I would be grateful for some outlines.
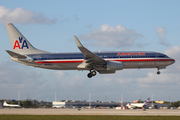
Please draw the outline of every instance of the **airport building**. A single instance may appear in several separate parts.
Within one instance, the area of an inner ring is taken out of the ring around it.
[[[68,108],[73,108],[73,107],[77,108],[90,107],[95,108],[106,107],[110,108],[119,107],[120,105],[120,103],[103,103],[91,102],[93,103],[85,102],[66,102],[65,106]],[[126,105],[125,103],[124,105]]]
[[[170,106],[168,104],[156,103],[151,104],[151,103],[147,106],[151,107],[149,106],[153,106],[154,108],[155,109],[165,108],[163,107],[168,108]]]
[[[120,105],[120,103],[114,103],[102,102],[104,103],[98,102],[93,102],[79,101],[61,101],[60,99],[60,102],[52,102],[52,107],[55,108],[90,108],[88,107],[95,108],[101,108],[103,107],[108,108],[106,107],[110,108],[119,107]],[[124,106],[128,103],[124,103],[123,106]]]

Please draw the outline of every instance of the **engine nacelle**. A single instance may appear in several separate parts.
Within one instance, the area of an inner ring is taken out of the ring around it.
[[[106,67],[107,70],[122,70],[124,66],[123,62],[109,61],[108,60]]]

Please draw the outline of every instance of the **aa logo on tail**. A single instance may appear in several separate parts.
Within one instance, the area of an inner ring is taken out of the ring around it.
[[[23,49],[25,46],[28,50],[29,48],[26,40],[23,40],[23,37],[19,37],[19,42],[17,39],[15,42],[13,48],[14,49],[18,48],[19,49]],[[20,45],[21,43],[21,47]]]

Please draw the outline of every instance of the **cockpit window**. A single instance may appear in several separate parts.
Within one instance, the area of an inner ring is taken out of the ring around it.
[[[170,58],[166,55],[163,57],[168,58]]]

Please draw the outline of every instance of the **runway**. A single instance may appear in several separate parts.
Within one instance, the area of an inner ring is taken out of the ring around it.
[[[21,115],[125,115],[129,116],[133,115],[138,116],[180,116],[180,110],[172,110],[166,109],[168,110],[147,109],[146,111],[140,110],[142,109],[134,110],[125,110],[107,109],[80,109],[82,110],[74,109],[59,109],[45,108],[47,109],[39,108],[34,109],[32,108],[28,108],[24,109],[20,108],[4,108],[0,109],[0,115],[5,115],[9,114],[14,115],[12,114]]]

